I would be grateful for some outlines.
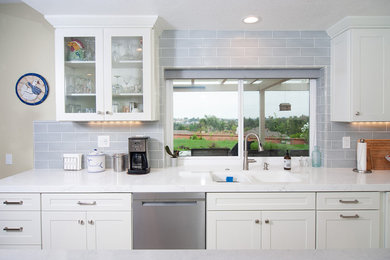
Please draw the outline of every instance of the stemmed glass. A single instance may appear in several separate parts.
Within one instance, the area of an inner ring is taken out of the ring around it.
[[[124,90],[126,93],[130,93],[132,92],[130,87],[131,77],[123,77],[123,82],[124,80],[125,86]]]
[[[118,75],[114,75],[114,76],[116,79],[116,83],[117,84],[113,85],[113,94],[120,94],[121,85],[119,83],[119,78],[122,76]]]
[[[120,45],[117,41],[113,41],[112,44],[112,58],[114,63],[119,62],[120,58],[120,48],[119,44]]]

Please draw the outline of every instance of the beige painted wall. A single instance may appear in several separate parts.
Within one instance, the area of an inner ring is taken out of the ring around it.
[[[55,120],[55,98],[54,53],[54,29],[44,18],[41,14],[24,4],[0,4],[0,90],[1,95],[0,108],[0,178],[12,175],[33,168],[33,120]],[[45,102],[37,106],[28,106],[19,101],[15,93],[15,85],[19,77],[24,74],[29,72],[41,74],[47,81],[49,85],[49,95]],[[5,154],[10,152],[13,156],[13,165],[5,165]]]

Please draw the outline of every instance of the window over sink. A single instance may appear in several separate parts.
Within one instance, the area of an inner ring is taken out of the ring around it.
[[[173,135],[173,149],[179,152],[180,157],[219,156],[240,156],[243,148],[243,134],[255,133],[260,136],[264,151],[258,153],[256,138],[249,139],[249,156],[283,156],[288,149],[292,156],[309,156],[310,146],[310,131],[314,131],[310,119],[311,100],[310,95],[310,80],[306,78],[246,78],[242,79],[226,78],[179,78],[170,80],[168,86],[172,86],[172,113]]]

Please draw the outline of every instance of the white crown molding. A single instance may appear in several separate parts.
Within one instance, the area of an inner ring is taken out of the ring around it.
[[[84,27],[82,28],[91,27],[123,27],[152,28],[155,26],[158,16],[156,15],[134,16],[114,15],[44,15],[45,19],[55,28],[75,28]]]
[[[329,28],[327,30],[328,35],[332,38],[333,38],[345,31],[351,29],[359,29],[378,28],[376,29],[383,28],[390,28],[390,16],[347,16]]]

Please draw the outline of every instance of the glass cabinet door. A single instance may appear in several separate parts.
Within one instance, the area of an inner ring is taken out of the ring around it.
[[[134,114],[137,113],[142,113],[144,109],[143,68],[144,63],[143,56],[143,36],[111,36],[111,89],[112,93],[111,98],[111,110],[113,114],[130,113]]]
[[[96,95],[96,37],[63,37],[64,51],[64,69],[65,111],[66,114],[71,113],[96,113],[97,102]]]

